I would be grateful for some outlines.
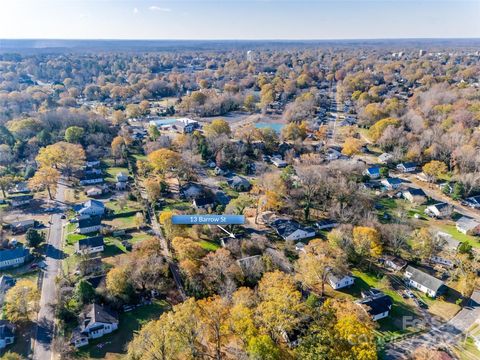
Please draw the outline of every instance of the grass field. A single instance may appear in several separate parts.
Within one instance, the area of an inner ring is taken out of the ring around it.
[[[200,246],[204,249],[208,251],[214,251],[221,247],[217,244],[213,242],[205,240],[200,240],[202,241],[199,241]]]
[[[440,226],[441,231],[445,231],[444,232],[449,234],[455,239],[462,242],[466,242],[470,244],[472,247],[476,248],[480,248],[480,244],[479,239],[480,238],[469,235],[466,235],[460,232],[456,229],[455,225],[451,224],[445,224]]]
[[[131,340],[136,332],[149,320],[156,319],[165,311],[169,308],[169,304],[164,301],[155,301],[152,305],[148,305],[140,307],[128,313],[121,313],[119,317],[119,328],[114,332],[92,341],[89,345],[80,349],[77,353],[78,356],[85,359],[91,359],[102,358],[113,359],[122,358],[126,351],[125,347]]]
[[[124,167],[118,167],[112,166],[114,167],[109,167],[106,171],[107,175],[106,180],[108,182],[116,182],[116,177],[119,172],[124,172],[122,173],[128,174],[129,173],[128,168]]]
[[[129,212],[141,210],[141,205],[135,201],[127,200],[122,204],[123,203],[116,200],[111,200],[105,203],[106,208],[110,209],[113,213],[117,215],[118,214],[127,213]]]

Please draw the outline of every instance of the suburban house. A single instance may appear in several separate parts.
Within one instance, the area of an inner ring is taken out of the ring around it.
[[[14,332],[15,329],[13,325],[9,322],[5,320],[0,320],[0,349],[4,349],[9,345],[13,343],[15,339]]]
[[[388,190],[393,190],[397,189],[401,186],[402,182],[402,180],[398,178],[387,178],[381,180],[382,185]]]
[[[338,226],[339,225],[336,221],[328,219],[324,219],[316,222],[315,225],[319,230],[325,230],[334,228]]]
[[[427,196],[423,190],[419,188],[412,188],[410,187],[406,189],[406,190],[402,192],[403,197],[409,201],[413,203],[421,204],[425,202],[427,200]]]
[[[100,166],[100,160],[94,159],[88,159],[85,164],[86,167],[89,168],[94,168]]]
[[[153,125],[162,130],[166,131],[171,130],[186,134],[191,133],[196,130],[200,128],[200,125],[198,121],[187,118],[179,118],[177,119],[166,119],[150,120],[149,125]]]
[[[77,232],[81,234],[86,234],[96,232],[100,230],[102,225],[101,226],[101,221],[100,217],[96,216],[91,216],[93,217],[83,218],[78,221],[78,227]]]
[[[311,227],[305,227],[296,221],[288,219],[276,219],[271,222],[270,225],[277,233],[281,237],[285,240],[289,241],[300,240],[312,237],[316,235],[315,230]]]
[[[274,166],[276,166],[278,168],[283,168],[287,166],[288,165],[286,161],[279,157],[272,156],[270,159],[270,160]]]
[[[206,190],[202,185],[194,183],[190,183],[183,185],[180,190],[182,197],[188,200],[192,200],[196,198],[201,197],[206,193]]]
[[[445,287],[444,282],[426,273],[411,266],[408,266],[405,271],[405,277],[409,286],[413,287],[425,293],[430,297],[434,298],[443,291]]]
[[[116,176],[116,181],[119,182],[128,182],[128,174],[127,174],[123,172],[119,172]]]
[[[348,274],[337,273],[333,271],[331,271],[327,276],[328,283],[329,283],[334,290],[336,290],[347,287],[352,286],[354,283],[354,277],[353,277]]]
[[[426,214],[433,217],[440,218],[447,217],[451,215],[453,210],[451,205],[447,203],[441,202],[428,206],[425,210],[425,214]]]
[[[102,187],[94,186],[85,190],[85,194],[88,196],[92,197],[99,196],[103,195],[104,191],[104,190]]]
[[[28,220],[25,220],[11,223],[10,226],[11,232],[14,234],[18,234],[26,232],[28,229],[33,228],[37,225],[36,221],[32,219]]]
[[[474,197],[470,197],[464,200],[464,204],[473,208],[480,208],[480,196],[472,196]]]
[[[480,232],[480,223],[475,220],[471,218],[466,216],[463,216],[457,220],[456,223],[456,229],[460,232],[464,234],[473,235],[478,235]]]
[[[438,231],[435,235],[437,239],[441,241],[442,245],[442,249],[447,251],[456,252],[461,243],[461,242],[453,238],[450,234],[443,232]]]
[[[79,183],[83,186],[86,185],[90,185],[103,183],[104,179],[102,174],[94,173],[87,173],[80,179]]]
[[[72,344],[77,348],[88,344],[90,339],[96,339],[112,332],[118,328],[118,323],[119,323],[117,315],[109,310],[95,303],[86,307],[83,313],[80,315],[81,321],[80,327],[74,330],[72,338]]]
[[[385,255],[381,260],[382,260],[385,266],[393,270],[398,271],[399,271],[406,267],[407,263],[406,261],[398,257],[393,256],[389,255]]]
[[[104,251],[104,241],[103,236],[93,236],[95,237],[90,237],[82,239],[80,239],[77,243],[76,241],[75,248],[76,252],[82,254],[92,254],[102,252]]]
[[[240,176],[236,175],[229,179],[227,181],[228,185],[237,191],[246,191],[250,190],[251,186],[250,182],[246,179]]]
[[[0,308],[3,304],[5,295],[8,290],[15,285],[16,281],[15,278],[13,278],[7,275],[2,275],[0,278]]]
[[[379,156],[378,157],[378,161],[381,163],[385,164],[390,162],[393,161],[393,155],[389,153],[383,153]]]
[[[30,257],[30,251],[22,246],[18,246],[12,249],[8,249],[0,250],[0,270],[2,270],[17,267],[23,265]]]
[[[380,167],[369,167],[371,168],[367,168],[363,173],[363,175],[369,176],[371,180],[372,179],[376,179],[380,177]]]
[[[455,264],[452,260],[439,256],[435,255],[429,258],[430,261],[436,264],[437,264],[451,268],[452,268],[456,265]]]
[[[404,173],[408,173],[413,172],[416,170],[417,166],[417,164],[413,162],[404,162],[406,163],[401,163],[396,166],[396,169]]]
[[[103,216],[105,212],[105,206],[103,202],[96,200],[87,200],[82,206],[82,208],[78,210],[78,214],[81,216]]]
[[[31,200],[33,199],[33,195],[29,194],[25,194],[27,195],[21,195],[10,197],[8,199],[12,207],[18,207],[30,204]]]
[[[372,320],[377,321],[384,318],[389,316],[389,313],[392,308],[393,302],[391,297],[382,293],[376,293],[376,294],[369,296],[357,301],[356,303],[362,306],[368,313],[371,316]]]
[[[212,196],[205,195],[197,198],[194,198],[192,202],[192,206],[196,209],[201,209],[205,210],[212,209],[215,207],[215,198]]]

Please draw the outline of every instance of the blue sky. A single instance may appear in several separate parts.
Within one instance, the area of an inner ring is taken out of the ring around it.
[[[148,1],[138,0],[0,0],[0,38],[108,39],[335,39],[476,37],[480,39],[480,0],[375,0],[371,1],[357,0],[217,0],[211,1],[195,0]]]

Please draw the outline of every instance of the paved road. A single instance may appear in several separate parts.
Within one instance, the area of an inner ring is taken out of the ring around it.
[[[389,343],[386,347],[386,354],[385,359],[390,360],[394,360],[407,359],[412,352],[418,347],[425,346],[435,348],[443,347],[441,348],[455,347],[458,342],[462,340],[466,332],[475,322],[480,320],[480,290],[476,290],[473,294],[468,304],[459,313],[446,323],[438,325],[433,325],[428,332],[415,336],[410,337],[398,342]]]
[[[34,342],[33,355],[33,359],[38,360],[49,360],[53,358],[52,344],[54,333],[54,311],[52,307],[56,299],[56,285],[55,280],[59,270],[63,256],[62,248],[63,234],[63,222],[61,218],[61,214],[53,214],[51,217],[51,222],[47,244],[46,257],[45,262],[47,266],[43,273],[43,277],[41,290],[40,309],[38,314],[37,327]],[[59,184],[57,188],[56,201],[58,205],[63,205],[64,197],[65,185]]]

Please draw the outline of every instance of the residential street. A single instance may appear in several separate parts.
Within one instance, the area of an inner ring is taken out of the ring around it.
[[[446,348],[451,346],[455,346],[458,342],[462,340],[465,333],[476,321],[480,319],[480,290],[476,290],[473,294],[467,306],[462,309],[459,313],[446,323],[438,326],[434,325],[428,332],[415,336],[409,337],[398,342],[389,343],[386,347],[385,352],[386,354],[385,359],[392,360],[407,359],[409,355],[416,349],[422,346],[426,346],[436,348],[441,347]]]
[[[51,216],[51,223],[47,241],[46,259],[45,257],[46,268],[43,271],[43,279],[41,282],[41,290],[40,307],[38,315],[37,328],[34,341],[33,354],[33,359],[40,360],[49,360],[53,358],[52,344],[54,332],[54,311],[52,307],[55,301],[56,295],[56,285],[55,280],[62,262],[63,254],[62,250],[63,228],[62,213],[56,213]],[[56,199],[57,206],[63,206],[65,185],[59,183],[57,188]]]

